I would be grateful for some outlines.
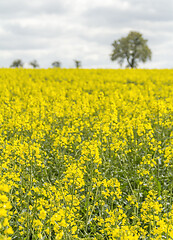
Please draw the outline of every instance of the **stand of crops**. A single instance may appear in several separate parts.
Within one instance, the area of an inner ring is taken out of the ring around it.
[[[73,240],[81,239],[102,240],[173,239],[173,96],[173,70],[101,70],[63,69],[33,70],[17,69],[0,69],[0,239],[33,240]]]

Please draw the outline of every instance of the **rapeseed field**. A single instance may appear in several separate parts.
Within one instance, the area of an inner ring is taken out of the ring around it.
[[[96,70],[74,69],[42,69],[38,70],[16,69],[0,69],[0,240],[22,239],[31,240],[78,240],[124,240],[153,239],[157,240],[168,239],[173,239],[173,70]]]

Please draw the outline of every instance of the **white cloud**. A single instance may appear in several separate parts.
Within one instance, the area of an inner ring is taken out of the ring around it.
[[[86,0],[32,0],[28,1],[16,0],[10,0],[6,1],[0,1],[0,54],[1,52],[0,66],[9,66],[15,58],[20,58],[27,63],[33,59],[37,59],[41,67],[49,67],[53,61],[57,60],[61,61],[63,67],[74,67],[73,59],[78,59],[82,61],[83,67],[113,68],[117,68],[118,64],[110,61],[109,56],[112,50],[111,44],[114,40],[126,35],[131,30],[140,31],[148,41],[148,43],[153,53],[153,61],[145,64],[140,64],[139,67],[160,68],[172,67],[173,51],[169,50],[173,48],[173,34],[172,30],[173,26],[173,17],[172,13],[173,7],[173,0],[167,0],[163,1],[159,0]]]

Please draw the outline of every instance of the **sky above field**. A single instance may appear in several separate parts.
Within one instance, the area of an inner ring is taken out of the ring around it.
[[[25,64],[25,68],[29,66],[26,64],[36,58],[41,67],[45,68],[50,67],[53,61],[60,61],[64,68],[74,68],[74,59],[81,60],[83,68],[119,68],[118,62],[111,62],[110,55],[113,49],[112,46],[113,41],[127,35],[131,30],[141,32],[144,38],[148,40],[148,45],[152,51],[152,61],[144,64],[138,64],[142,68],[173,68],[173,0],[90,0],[6,0],[0,0],[0,67],[8,67],[14,59],[22,59]]]

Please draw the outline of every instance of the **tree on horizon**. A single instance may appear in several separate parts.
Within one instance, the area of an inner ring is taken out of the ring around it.
[[[128,37],[123,37],[115,41],[114,41],[112,45],[114,49],[111,55],[111,60],[114,61],[118,61],[121,67],[125,59],[127,62],[127,66],[125,67],[135,68],[138,66],[138,62],[144,62],[144,64],[147,60],[151,60],[152,53],[148,46],[147,45],[147,40],[143,38],[141,33],[133,31],[132,31],[126,36]]]
[[[52,67],[55,68],[60,68],[61,66],[61,62],[59,61],[55,61],[52,63]]]
[[[76,68],[80,68],[81,66],[81,61],[77,60],[74,60]]]
[[[21,59],[17,59],[15,60],[14,60],[10,66],[12,68],[17,68],[21,67],[22,68],[24,64]]]
[[[30,62],[29,65],[30,65],[34,68],[39,68],[39,64],[38,64],[37,60],[34,60]]]

